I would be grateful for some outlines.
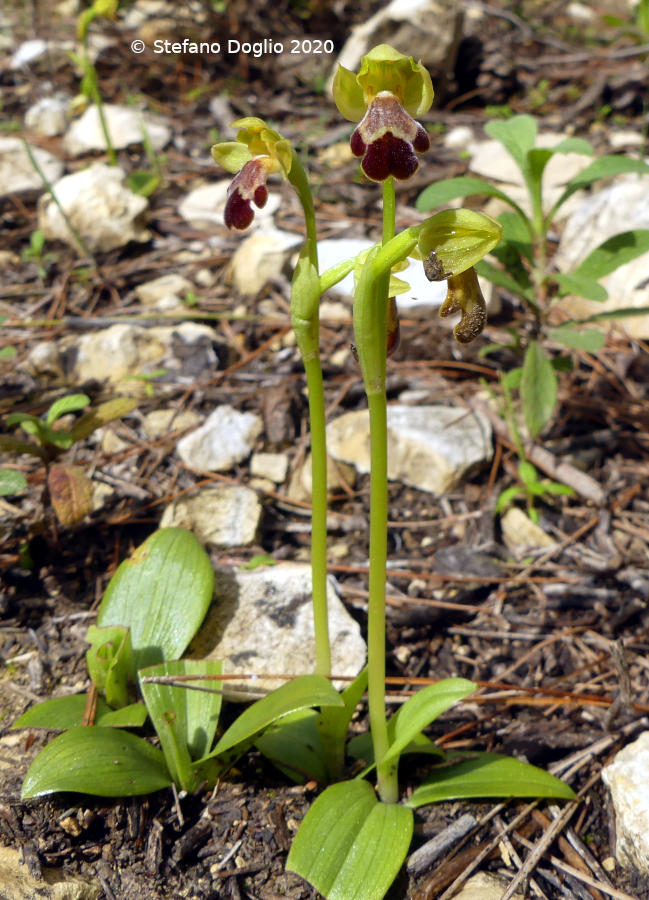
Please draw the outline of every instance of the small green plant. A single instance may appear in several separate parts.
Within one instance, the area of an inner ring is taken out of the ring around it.
[[[123,380],[126,381],[131,381],[140,382],[143,386],[146,396],[150,398],[154,396],[155,387],[154,383],[155,379],[162,377],[167,374],[167,370],[163,368],[159,368],[147,373],[141,373],[125,376]]]
[[[76,443],[83,440],[99,428],[131,412],[138,402],[131,398],[117,398],[105,402],[85,413],[69,429],[61,427],[59,421],[62,417],[85,409],[90,403],[90,398],[83,394],[73,394],[61,398],[53,403],[46,412],[44,418],[25,413],[14,413],[6,417],[5,426],[18,426],[30,440],[7,434],[0,434],[0,451],[12,454],[26,454],[38,457],[45,466],[49,496],[55,513],[61,524],[68,525],[76,523],[92,510],[92,491],[89,479],[79,467],[57,462],[58,458]]]
[[[47,276],[47,270],[46,265],[58,258],[58,254],[50,252],[44,253],[45,240],[45,236],[42,230],[36,229],[30,236],[29,247],[24,249],[22,255],[23,262],[35,262],[37,266],[37,271],[40,278],[43,279]]]
[[[549,342],[594,353],[603,346],[605,339],[601,331],[583,326],[598,319],[597,314],[583,321],[573,320],[555,327],[550,324],[550,314],[565,295],[573,294],[595,301],[603,301],[609,296],[598,280],[649,249],[649,229],[637,229],[620,233],[593,250],[574,272],[554,272],[548,246],[548,235],[559,209],[574,193],[601,179],[624,173],[649,173],[649,165],[642,161],[616,155],[597,158],[567,183],[558,199],[548,208],[543,196],[543,175],[546,165],[554,155],[576,152],[593,156],[592,145],[580,138],[565,139],[551,148],[536,147],[537,123],[530,115],[521,115],[502,121],[492,121],[485,126],[485,133],[502,144],[522,173],[529,200],[529,214],[504,191],[481,179],[463,176],[438,182],[425,189],[416,202],[423,212],[455,199],[481,195],[498,198],[511,208],[499,217],[503,232],[501,244],[491,252],[501,267],[483,260],[475,266],[478,273],[518,297],[532,315],[528,333],[515,335],[506,347],[520,357],[522,369],[518,390],[527,429],[531,437],[537,437],[551,419],[556,405],[557,389],[556,371],[566,366],[566,357],[551,357],[545,348]],[[643,310],[628,310],[627,314],[637,314]]]
[[[534,465],[527,460],[516,417],[511,391],[519,388],[523,373],[521,367],[500,375],[500,380],[504,404],[505,418],[519,457],[518,472],[519,485],[512,486],[502,491],[498,498],[495,509],[496,513],[502,513],[517,499],[521,498],[525,500],[528,516],[533,522],[538,523],[539,515],[535,501],[557,495],[570,496],[575,492],[568,486],[545,479],[541,480]]]

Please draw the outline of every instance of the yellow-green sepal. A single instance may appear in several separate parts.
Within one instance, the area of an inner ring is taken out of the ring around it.
[[[366,105],[381,91],[388,91],[396,96],[410,115],[418,116],[428,111],[433,102],[434,92],[430,75],[421,62],[416,63],[413,58],[402,54],[387,44],[379,44],[363,57],[357,80],[363,91]]]
[[[333,99],[341,115],[349,121],[357,122],[361,120],[365,114],[367,106],[362,87],[359,83],[356,75],[348,69],[339,64],[335,73],[332,88]]]
[[[502,233],[502,226],[490,216],[476,211],[466,209],[444,210],[433,216],[422,226],[417,246],[425,263],[432,260],[436,272],[427,273],[430,280],[439,280],[459,274],[472,267],[499,243]]]
[[[211,149],[211,154],[215,162],[224,169],[233,174],[238,173],[248,161],[252,160],[252,155],[246,146],[238,142],[235,141],[231,142],[225,142],[214,145]]]
[[[233,127],[238,128],[237,141],[247,147],[252,157],[261,156],[268,156],[276,163],[276,170],[287,176],[292,166],[292,150],[290,142],[268,126],[263,120],[257,117],[245,117],[234,122]]]

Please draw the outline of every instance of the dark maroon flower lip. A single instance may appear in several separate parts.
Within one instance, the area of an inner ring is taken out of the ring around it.
[[[233,179],[228,189],[224,215],[225,225],[230,229],[245,230],[252,222],[254,218],[254,211],[251,205],[252,201],[260,210],[264,207],[268,198],[268,191],[266,185],[266,179],[268,174],[267,157],[258,157],[246,163],[238,174]]]
[[[395,96],[388,92],[381,92],[372,100],[363,119],[352,134],[350,145],[354,155],[362,158],[361,167],[370,180],[383,181],[391,175],[399,180],[405,180],[413,175],[420,164],[415,152],[422,153],[430,148],[430,140],[424,128],[409,115]]]

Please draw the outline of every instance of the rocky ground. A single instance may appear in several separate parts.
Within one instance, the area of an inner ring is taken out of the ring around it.
[[[75,525],[60,525],[47,498],[44,467],[37,458],[5,452],[0,464],[26,476],[27,489],[0,499],[0,656],[4,664],[0,682],[0,898],[57,896],[56,881],[69,882],[72,896],[128,900],[315,897],[315,892],[283,868],[287,849],[318,785],[294,786],[255,753],[213,791],[195,796],[160,794],[118,802],[70,794],[20,801],[21,779],[48,735],[11,729],[12,721],[34,703],[87,688],[84,634],[116,565],[160,524],[192,522],[218,570],[238,569],[260,553],[280,562],[306,562],[309,554],[308,430],[303,374],[287,318],[290,257],[302,234],[298,206],[286,187],[276,184],[260,222],[273,233],[250,243],[222,227],[225,182],[208,154],[211,143],[229,137],[228,123],[244,114],[265,116],[309,157],[321,239],[374,240],[378,234],[376,189],[361,180],[346,147],[350,129],[325,94],[325,82],[352,25],[367,19],[380,5],[279,2],[271,7],[233,2],[221,13],[199,5],[187,19],[130,3],[115,23],[94,23],[90,34],[104,103],[147,109],[145,148],[139,119],[116,158],[125,175],[144,169],[151,195],[126,194],[124,180],[103,166],[96,181],[115,190],[96,207],[84,180],[76,209],[93,219],[80,249],[42,185],[107,163],[103,142],[89,143],[93,122],[69,126],[67,99],[79,94],[80,73],[57,43],[35,58],[25,40],[71,41],[75,14],[43,3],[0,11],[0,273],[0,416],[3,434],[18,435],[5,418],[15,412],[41,415],[62,395],[84,391],[95,405],[120,394],[135,396],[135,409],[62,454],[91,477],[94,510]],[[581,800],[567,811],[544,804],[449,803],[417,810],[414,849],[469,814],[473,825],[439,860],[403,871],[390,896],[445,899],[479,871],[476,897],[501,897],[507,888],[546,898],[649,898],[649,877],[615,862],[615,816],[600,772],[619,750],[646,730],[649,710],[648,648],[649,546],[648,346],[642,317],[613,324],[599,353],[574,350],[572,371],[561,374],[557,414],[528,452],[542,475],[571,484],[575,493],[539,501],[539,529],[530,528],[520,509],[501,517],[494,510],[500,492],[517,483],[517,450],[505,423],[483,394],[515,361],[509,351],[480,354],[515,331],[524,343],[532,332],[530,317],[504,288],[493,292],[489,325],[477,343],[461,349],[431,309],[434,302],[414,289],[402,311],[400,348],[389,363],[389,401],[434,441],[442,406],[455,412],[446,426],[449,479],[441,490],[427,481],[430,470],[402,472],[390,485],[388,671],[391,704],[435,677],[462,676],[478,681],[481,691],[436,722],[432,735],[443,747],[515,753],[568,779]],[[566,3],[467,4],[463,23],[436,73],[438,101],[424,119],[434,146],[414,179],[399,188],[398,224],[421,221],[413,203],[430,181],[467,173],[498,178],[494,159],[483,160],[484,125],[491,117],[534,113],[543,133],[586,136],[600,152],[643,153],[648,126],[647,38],[602,16],[633,17],[626,6],[602,2],[596,9]],[[365,409],[362,385],[353,354],[349,299],[331,294],[323,309],[322,346],[332,447],[340,444],[330,505],[330,563],[348,628],[363,635],[366,618],[368,479],[344,443],[345,423]],[[153,52],[154,40],[201,39],[331,41],[335,52],[186,55]],[[196,455],[195,428],[215,428],[212,451],[234,444],[222,430],[235,422],[240,449],[226,460]],[[459,438],[451,431],[478,422],[486,440],[457,471]],[[639,194],[618,224],[649,227]],[[416,767],[401,773],[405,791],[418,781]],[[29,141],[42,175],[26,157],[21,136]],[[557,249],[567,226],[562,221],[549,237]],[[353,727],[363,728],[365,711],[360,707]],[[208,502],[208,514],[195,509],[197,497]]]

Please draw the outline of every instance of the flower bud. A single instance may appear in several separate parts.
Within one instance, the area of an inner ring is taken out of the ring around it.
[[[418,250],[424,262],[424,269],[429,281],[441,280],[450,276],[459,274],[473,266],[497,245],[501,237],[502,225],[488,215],[476,211],[465,209],[444,210],[433,216],[422,226],[418,242]]]

